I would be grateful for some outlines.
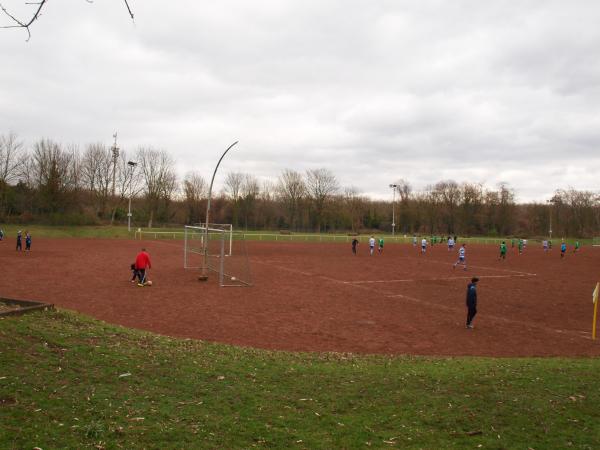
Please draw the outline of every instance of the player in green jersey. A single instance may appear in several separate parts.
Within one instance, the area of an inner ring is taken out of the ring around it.
[[[378,250],[379,254],[382,254],[384,245],[384,240],[383,238],[379,238],[378,243]]]
[[[504,241],[500,244],[500,254],[499,259],[506,259],[507,246],[506,245]]]

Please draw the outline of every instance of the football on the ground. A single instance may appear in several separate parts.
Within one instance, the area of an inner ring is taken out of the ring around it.
[[[152,286],[153,282],[152,284],[152,281],[148,280],[146,283],[146,285],[151,286]]]

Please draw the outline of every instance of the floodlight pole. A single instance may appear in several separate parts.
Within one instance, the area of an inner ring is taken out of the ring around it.
[[[549,210],[549,237],[551,241],[552,239],[552,209],[554,205],[554,201],[552,199],[545,201],[550,205]]]
[[[211,181],[209,188],[207,204],[205,226],[204,240],[203,257],[203,262],[201,274],[198,280],[204,281],[208,279],[207,269],[208,261],[208,233],[209,219],[212,190],[215,177],[220,164],[224,157],[232,147],[233,147],[240,141],[236,141],[228,147],[219,159],[212,176]]]
[[[129,161],[127,163],[130,168],[129,193],[128,212],[127,217],[128,215],[128,232],[131,232],[131,219],[132,215],[131,211],[132,193],[132,182],[133,174],[135,167],[137,164],[137,162]]]
[[[397,184],[390,184],[389,187],[393,189],[393,193],[392,212],[392,236],[396,235],[395,234],[395,193],[398,186]]]

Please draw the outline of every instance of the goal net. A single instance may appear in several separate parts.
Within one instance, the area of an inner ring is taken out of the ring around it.
[[[184,226],[184,269],[202,269],[206,266],[206,270],[217,274],[220,286],[252,286],[252,281],[244,234],[233,232],[230,224],[225,228],[217,228],[201,226]]]

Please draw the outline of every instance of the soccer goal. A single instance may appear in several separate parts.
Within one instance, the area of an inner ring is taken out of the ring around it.
[[[202,226],[184,226],[184,269],[201,269],[206,265],[206,269],[218,275],[219,283],[221,287],[252,286],[252,280],[247,252],[243,233],[234,233],[229,224],[227,227],[217,228]]]
[[[600,247],[600,237],[594,237],[592,241],[592,245],[595,247]]]

